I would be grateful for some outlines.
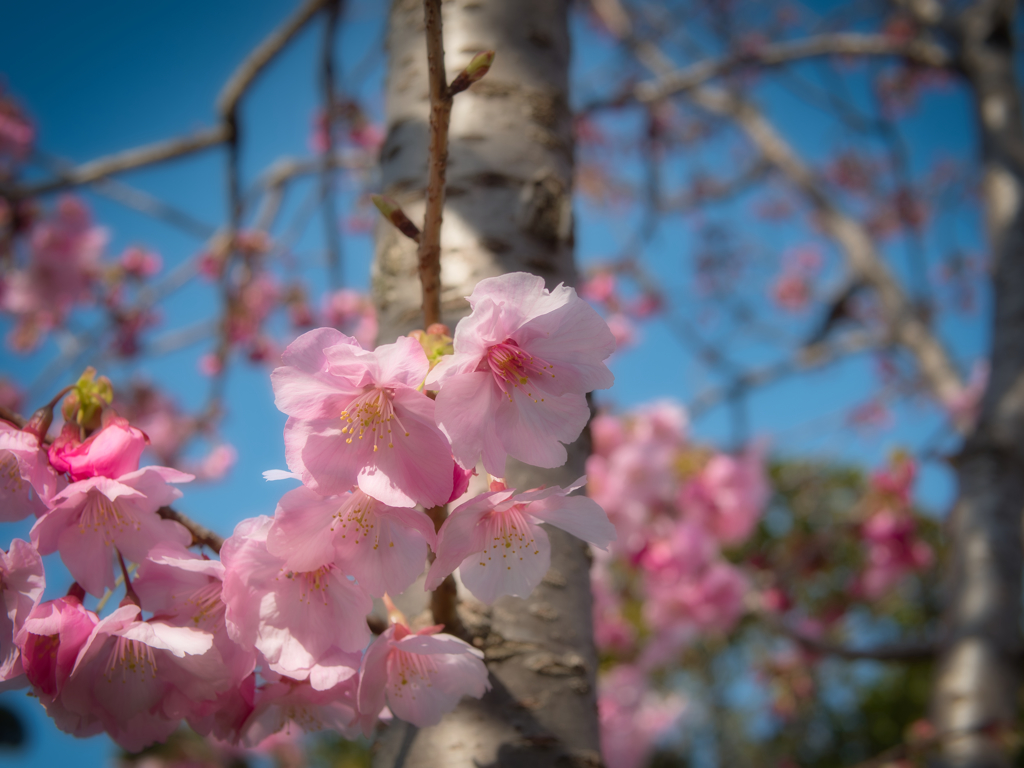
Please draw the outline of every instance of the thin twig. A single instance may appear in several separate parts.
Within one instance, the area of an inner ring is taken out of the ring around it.
[[[430,105],[430,127],[428,157],[428,179],[424,225],[418,251],[419,273],[423,295],[424,328],[441,321],[440,235],[444,205],[449,123],[452,101],[445,74],[441,8],[441,0],[424,0]]]
[[[220,92],[217,102],[217,109],[222,118],[235,113],[238,103],[251,84],[259,74],[284,47],[313,17],[329,0],[308,0],[289,18],[262,41],[243,61],[236,69]]]
[[[659,76],[656,80],[638,85],[634,90],[635,97],[642,102],[658,101],[697,87],[711,80],[744,68],[768,68],[807,59],[828,56],[895,56],[905,58],[920,65],[939,68],[950,66],[953,59],[946,50],[937,44],[921,40],[901,41],[880,34],[837,33],[819,35],[799,40],[769,44],[757,50],[699,62],[679,70]]]
[[[325,151],[320,180],[320,195],[323,202],[323,209],[329,285],[332,290],[338,290],[343,284],[343,256],[337,216],[332,169],[329,159],[334,156],[334,139],[333,130],[336,117],[336,99],[334,45],[339,17],[341,13],[341,0],[329,0],[326,15],[321,56],[321,78],[325,115]]]

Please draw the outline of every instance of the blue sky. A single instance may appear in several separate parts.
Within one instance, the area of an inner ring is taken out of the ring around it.
[[[76,162],[213,125],[216,93],[236,65],[293,4],[258,0],[152,0],[146,3],[115,0],[87,4],[51,1],[9,4],[0,33],[0,72],[8,89],[33,115],[44,150]],[[920,445],[942,427],[943,415],[931,405],[897,405],[897,427],[882,433],[857,433],[843,428],[846,411],[878,386],[871,362],[860,357],[815,374],[778,383],[753,393],[749,406],[751,434],[767,437],[779,454],[879,464],[893,447]],[[223,435],[238,449],[239,462],[226,482],[187,489],[181,508],[225,535],[244,517],[271,513],[281,489],[263,484],[261,471],[284,466],[281,432],[285,418],[274,409],[267,369],[238,362],[230,373]],[[243,177],[248,184],[279,155],[308,156],[311,122],[317,104],[316,69],[321,29],[315,24],[305,31],[262,77],[243,102]],[[623,408],[664,396],[685,400],[717,383],[659,319],[642,328],[643,343],[615,355],[616,386],[600,400]],[[170,164],[125,174],[121,178],[215,226],[225,220],[224,154],[216,149]],[[905,130],[912,137],[911,168],[918,175],[941,153],[968,159],[973,151],[973,130],[967,101],[953,90],[927,96]],[[339,40],[343,87],[379,115],[382,109],[379,48],[383,38],[383,16],[378,3],[351,2]],[[831,247],[801,225],[769,226],[750,216],[751,198],[742,198],[708,213],[706,219],[727,222],[732,234],[760,257],[746,279],[763,289],[782,250],[815,240],[829,257],[824,284],[841,278]],[[97,221],[110,229],[112,257],[131,243],[145,244],[162,254],[166,272],[195,254],[203,246],[200,240],[86,191]],[[54,730],[38,708],[18,693],[5,693],[0,700],[24,714],[31,732],[29,749],[2,759],[15,766],[53,764],[72,755],[81,768],[104,764],[112,748],[105,736],[79,742]],[[644,251],[644,263],[678,301],[680,316],[695,318],[687,302],[688,260],[697,240],[692,222],[665,222]],[[761,93],[781,131],[815,162],[851,139],[838,128],[815,117],[784,88],[769,86]],[[614,257],[630,242],[636,222],[629,217],[611,217],[582,200],[577,206],[577,250],[583,265]],[[195,364],[197,354],[210,348],[202,344],[143,364],[142,373],[174,391],[186,410],[201,406],[207,387]],[[619,66],[614,53],[594,39],[587,24],[577,22],[574,70],[578,80],[593,83]],[[965,372],[987,343],[982,313],[943,320],[941,327]],[[211,286],[200,283],[173,295],[162,307],[168,328],[210,313]],[[28,387],[58,350],[52,337],[39,352],[25,358],[0,347],[0,371]],[[701,155],[666,169],[667,176],[681,179],[698,167],[723,174],[737,162],[723,143],[702,149]],[[345,238],[345,283],[366,288],[371,245],[367,237]],[[949,474],[935,464],[927,468],[918,489],[922,501],[941,511],[951,498]],[[727,444],[730,432],[727,412],[720,407],[694,423],[697,437]],[[775,360],[770,346],[738,341],[729,353],[745,364]],[[956,226],[966,248],[980,248],[978,225],[968,210]],[[317,219],[294,249],[319,259],[321,226]],[[33,408],[79,372],[72,369],[44,390],[28,393]],[[116,382],[128,378],[127,366],[107,359],[98,365]],[[785,324],[784,332],[798,338],[815,319],[810,315]],[[286,212],[298,209],[305,189],[299,184],[287,201]],[[57,589],[68,580],[55,561],[48,577]],[[73,321],[81,329],[99,322],[96,314],[84,313]],[[640,176],[635,156],[623,156],[626,175]],[[354,195],[342,188],[341,208],[351,208]],[[27,525],[11,525],[9,535],[27,537]],[[901,263],[897,246],[891,247],[894,263]],[[937,253],[947,244],[932,242]],[[0,334],[10,326],[0,319]]]

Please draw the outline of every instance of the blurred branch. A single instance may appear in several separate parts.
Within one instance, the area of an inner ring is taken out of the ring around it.
[[[837,33],[814,36],[806,39],[769,44],[751,51],[745,51],[717,59],[699,62],[682,69],[661,73],[656,80],[638,85],[634,90],[634,96],[641,102],[657,101],[698,87],[711,80],[745,68],[768,68],[808,59],[829,56],[891,56],[900,57],[924,66],[939,68],[950,66],[953,58],[943,47],[931,42],[922,40],[900,41],[880,34]]]
[[[884,662],[908,662],[930,660],[937,655],[937,646],[933,643],[915,643],[880,645],[873,648],[858,649],[809,637],[782,622],[771,622],[774,629],[797,643],[806,650],[818,654],[834,656],[848,660],[870,660]]]
[[[321,168],[320,195],[323,202],[323,211],[329,282],[332,291],[340,288],[343,281],[343,265],[333,182],[332,168],[329,159],[334,155],[334,126],[336,115],[334,44],[341,7],[341,0],[328,0],[321,55],[321,82],[323,93],[325,116],[325,153]]]
[[[916,358],[924,379],[932,392],[941,402],[950,402],[960,394],[964,385],[946,349],[918,314],[888,267],[866,227],[858,221],[840,211],[811,170],[780,135],[766,117],[749,102],[718,88],[702,88],[693,90],[691,97],[695,103],[713,113],[732,118],[767,160],[792,183],[816,213],[822,227],[841,247],[854,276],[868,284],[877,293],[885,325],[893,340],[905,346]]]
[[[850,335],[839,341],[829,344],[817,344],[801,348],[791,358],[736,375],[728,385],[701,393],[692,399],[688,405],[688,410],[693,417],[698,417],[720,403],[733,397],[740,391],[746,391],[772,383],[790,375],[826,366],[839,361],[849,355],[881,347],[881,341],[877,336],[864,333]]]
[[[236,112],[238,103],[251,84],[260,73],[296,34],[312,19],[315,14],[331,0],[308,0],[299,9],[261,42],[243,61],[235,70],[219,94],[217,104],[218,113],[224,118]]]
[[[222,125],[188,136],[171,139],[123,151],[59,172],[58,178],[24,186],[0,189],[0,194],[13,199],[21,199],[98,181],[113,174],[162,162],[189,154],[225,142],[229,136],[228,129]]]

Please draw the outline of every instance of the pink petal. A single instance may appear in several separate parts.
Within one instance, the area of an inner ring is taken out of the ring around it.
[[[358,484],[364,492],[390,506],[409,507],[419,504],[430,507],[446,503],[451,494],[453,483],[453,464],[451,451],[448,441],[434,423],[434,402],[424,395],[411,389],[403,388],[395,391],[393,397],[395,418],[392,436],[393,447],[385,446],[376,451],[371,450],[367,464],[359,473]]]
[[[398,338],[394,343],[378,346],[375,351],[380,367],[380,377],[377,381],[378,385],[391,386],[402,386],[416,388],[422,384],[429,370],[429,363],[423,348],[417,340],[407,336]]]
[[[591,415],[584,394],[568,394],[557,397],[533,398],[519,388],[512,390],[513,404],[504,405],[498,410],[496,429],[509,455],[533,466],[552,468],[562,466],[567,460],[566,448],[561,443],[572,443],[580,434]]]
[[[305,487],[300,487],[287,492],[278,503],[273,523],[267,537],[267,548],[270,553],[283,559],[288,568],[299,571],[313,571],[333,561],[334,553],[331,528],[334,516],[343,501],[341,497],[322,497]]]
[[[444,522],[438,533],[436,557],[428,572],[425,584],[425,590],[433,590],[469,556],[483,551],[487,545],[485,529],[480,524],[484,515],[491,511],[493,503],[511,497],[512,491],[496,491],[482,494],[457,507]]]
[[[547,535],[540,526],[527,523],[526,541],[509,546],[503,541],[488,542],[490,548],[465,559],[459,567],[462,582],[471,593],[484,603],[491,604],[499,597],[505,595],[528,597],[544,577],[550,566],[550,544]]]
[[[359,713],[376,718],[385,705],[385,691],[387,684],[387,661],[394,632],[393,625],[372,642],[364,654],[360,668],[357,698]],[[363,724],[365,736],[369,736],[372,731],[372,721]]]
[[[527,511],[533,517],[562,529],[582,540],[593,544],[606,551],[611,542],[617,539],[616,531],[603,509],[592,499],[582,496],[551,498],[531,503]]]
[[[445,382],[437,396],[435,403],[435,416],[438,424],[451,442],[452,452],[462,467],[473,467],[483,454],[485,470],[495,476],[504,477],[506,450],[497,434],[495,413],[500,405],[507,401],[504,394],[495,383],[493,375],[488,370],[454,376]]]

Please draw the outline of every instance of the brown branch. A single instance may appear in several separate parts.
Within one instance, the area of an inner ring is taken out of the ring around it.
[[[852,661],[861,660],[870,660],[882,662],[909,662],[930,660],[936,657],[937,649],[935,643],[915,643],[882,645],[871,648],[854,648],[809,637],[782,622],[771,622],[774,629],[797,643],[806,650],[817,654],[833,656]]]
[[[430,105],[430,127],[428,157],[428,177],[424,225],[418,251],[419,273],[423,295],[424,328],[441,321],[440,235],[444,205],[449,123],[452,101],[445,74],[441,8],[441,0],[424,0]]]
[[[162,162],[196,152],[224,142],[228,139],[229,134],[225,126],[217,126],[189,136],[175,138],[122,151],[84,164],[59,173],[58,178],[24,186],[1,190],[3,195],[15,199],[25,198],[95,182],[114,174]]]
[[[698,62],[687,67],[660,75],[656,80],[638,85],[634,90],[634,96],[641,102],[657,101],[698,87],[711,80],[745,68],[766,68],[779,66],[798,61],[829,56],[888,56],[901,57],[923,66],[940,68],[952,65],[952,58],[946,50],[937,44],[922,40],[900,41],[880,34],[836,33],[819,35],[803,39],[770,44],[754,51],[739,53],[717,59]]]
[[[180,524],[186,528],[192,536],[192,545],[201,545],[207,547],[218,555],[224,542],[223,537],[181,513],[168,506],[161,506],[156,513],[165,520],[171,520]]]
[[[466,640],[470,640],[457,611],[458,598],[456,585],[453,575],[449,574],[431,594],[430,601],[430,606],[435,624],[443,624],[448,633]],[[439,531],[448,515],[447,505],[440,505],[426,510],[434,525],[435,531]],[[434,559],[434,554],[430,552],[428,560],[432,563]]]

